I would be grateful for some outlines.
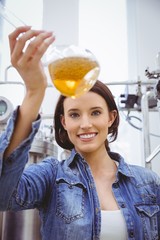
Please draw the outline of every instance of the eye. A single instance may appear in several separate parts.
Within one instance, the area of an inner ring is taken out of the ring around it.
[[[68,115],[72,118],[78,118],[79,116],[79,114],[75,112],[71,113]]]
[[[99,110],[95,110],[92,112],[92,116],[99,116],[101,113],[101,111]]]

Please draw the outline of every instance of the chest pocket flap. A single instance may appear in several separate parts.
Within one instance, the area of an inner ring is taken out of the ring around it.
[[[137,207],[136,205],[136,210],[137,208],[138,212],[143,213],[149,217],[151,217],[158,213],[160,211],[160,207],[157,205],[138,205]]]

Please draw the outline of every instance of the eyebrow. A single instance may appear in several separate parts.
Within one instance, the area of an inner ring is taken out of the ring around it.
[[[95,106],[97,107],[93,107],[89,110],[103,109],[101,106]],[[79,109],[77,108],[73,108],[71,109],[70,109],[66,112],[79,111]]]

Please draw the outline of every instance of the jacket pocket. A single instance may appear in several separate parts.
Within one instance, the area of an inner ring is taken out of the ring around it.
[[[142,205],[144,204],[135,206],[137,210],[138,214],[141,218],[143,228],[144,238],[146,240],[157,240],[159,239],[158,234],[158,220],[157,215],[160,210],[160,207],[157,205]]]
[[[82,183],[78,182],[69,182],[65,179],[60,179],[56,181],[57,190],[56,207],[56,215],[63,219],[66,222],[64,223],[69,223],[84,216],[84,196],[86,188],[85,187]]]

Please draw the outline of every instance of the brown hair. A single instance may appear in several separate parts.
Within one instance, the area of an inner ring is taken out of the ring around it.
[[[112,142],[116,140],[118,133],[119,119],[119,115],[117,107],[113,96],[111,92],[107,86],[103,83],[101,81],[97,80],[93,87],[90,90],[90,91],[98,94],[106,101],[109,111],[115,110],[117,111],[117,115],[114,121],[110,127],[109,126],[108,133],[110,142]],[[64,105],[63,107],[64,99],[67,97],[60,95],[60,96],[57,103],[54,116],[55,138],[58,145],[63,148],[66,149],[70,150],[75,147],[74,146],[72,142],[69,139],[67,132],[63,127],[61,123],[61,115],[64,115]],[[105,143],[107,151],[109,151],[108,140],[106,139]]]

